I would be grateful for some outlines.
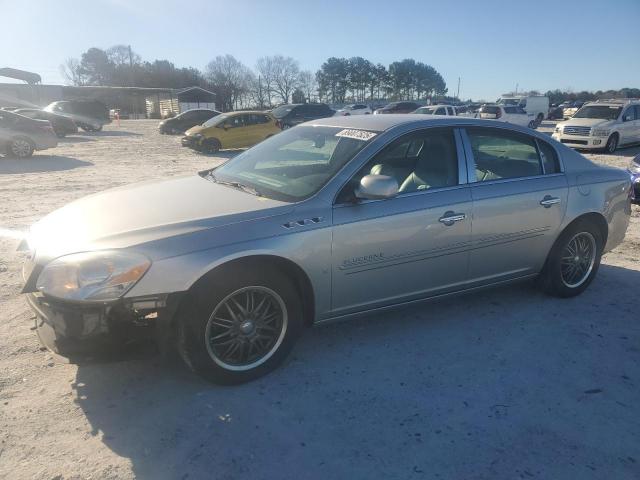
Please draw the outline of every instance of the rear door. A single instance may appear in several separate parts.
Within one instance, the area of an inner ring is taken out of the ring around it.
[[[619,126],[620,136],[620,143],[625,144],[632,143],[636,141],[637,127],[636,117],[636,113],[635,109],[633,105],[628,105],[622,113],[621,117],[621,122]]]
[[[550,144],[535,137],[506,129],[486,127],[467,128],[463,135],[473,202],[472,252],[470,258],[469,277],[472,282],[483,284],[519,277],[539,272],[556,237],[565,214],[568,191],[566,177],[562,172],[556,151]]]

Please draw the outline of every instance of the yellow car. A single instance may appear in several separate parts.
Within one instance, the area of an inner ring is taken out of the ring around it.
[[[222,149],[241,148],[252,146],[282,130],[277,125],[274,117],[269,113],[257,111],[242,111],[240,112],[231,112],[219,115],[210,119],[203,124],[189,129],[182,139],[182,146],[209,153],[214,153]]]

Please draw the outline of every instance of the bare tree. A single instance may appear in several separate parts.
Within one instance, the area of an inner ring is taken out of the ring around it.
[[[132,51],[130,46],[124,45],[115,45],[106,50],[106,53],[109,59],[113,64],[117,66],[128,65],[136,65],[141,63],[141,59],[140,55]]]
[[[65,78],[68,83],[77,86],[81,86],[86,84],[84,75],[82,73],[79,60],[75,58],[68,58],[64,64],[60,65],[60,70],[62,74]]]
[[[266,56],[258,59],[256,64],[256,68],[258,75],[259,84],[264,90],[265,104],[272,107],[272,99],[274,88],[274,68],[273,57]]]
[[[240,100],[248,93],[251,77],[251,73],[249,69],[231,55],[228,54],[224,56],[218,56],[207,65],[206,70],[206,75],[212,86],[212,88],[217,97],[218,103],[224,111],[229,111],[238,107]]]
[[[298,61],[297,61],[291,57],[284,57],[281,55],[276,55],[271,58],[273,65],[273,74],[274,94],[284,103],[288,103],[292,92],[295,90],[299,82],[299,75],[300,73]]]
[[[299,77],[299,87],[304,93],[307,102],[311,102],[313,98],[314,101],[317,96],[316,92],[318,87],[315,76],[311,71],[301,71]]]

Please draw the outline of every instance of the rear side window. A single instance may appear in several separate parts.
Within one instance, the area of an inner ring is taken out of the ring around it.
[[[517,107],[509,106],[505,106],[504,109],[505,113],[514,114],[512,113],[517,113]]]
[[[476,181],[481,182],[502,179],[527,177],[539,175],[543,173],[534,138],[519,133],[496,129],[476,128],[471,128],[467,130],[470,141],[475,163]]]
[[[438,108],[434,114],[437,115],[445,115],[445,109],[441,107],[442,108]]]
[[[549,174],[560,173],[560,168],[558,158],[556,153],[554,149],[550,145],[543,141],[538,140],[538,144],[540,156],[544,167],[544,173]]]

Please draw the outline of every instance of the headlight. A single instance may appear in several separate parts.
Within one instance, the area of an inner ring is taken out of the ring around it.
[[[556,132],[554,133],[562,133],[562,128],[558,126],[556,126],[554,131]]]
[[[151,264],[150,260],[146,256],[138,254],[118,251],[99,251],[67,255],[59,258],[46,265],[36,281],[36,288],[44,294],[68,300],[105,301],[116,300],[126,293],[145,273]]]
[[[631,160],[631,161],[628,167],[628,170],[632,173],[636,174],[640,174],[640,155]]]
[[[609,135],[611,131],[607,129],[598,129],[594,128],[593,130],[592,128],[592,136],[606,137],[609,136]]]

